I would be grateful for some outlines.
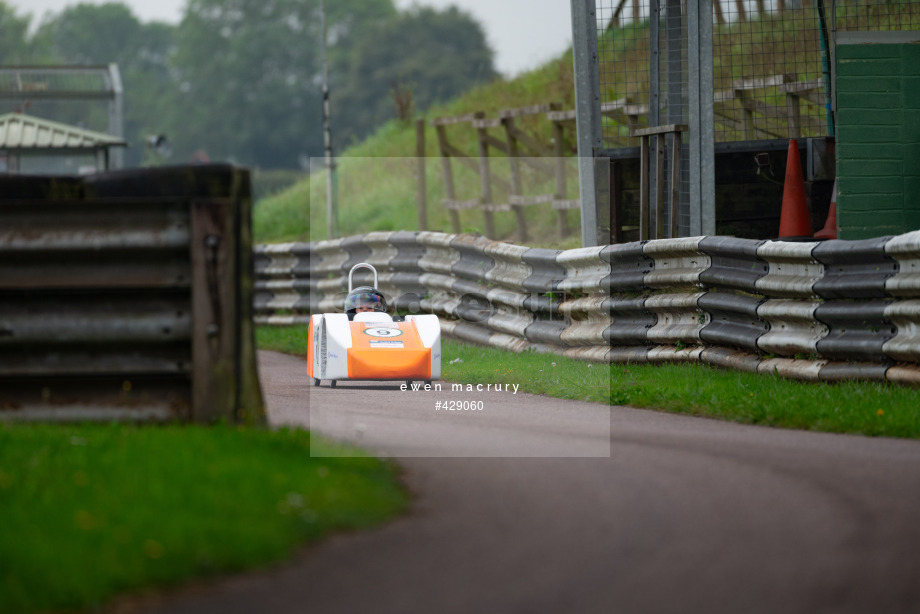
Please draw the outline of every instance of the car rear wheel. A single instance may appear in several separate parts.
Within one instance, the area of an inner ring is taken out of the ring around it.
[[[313,384],[315,387],[320,386],[321,380],[316,378],[313,379]]]
[[[330,384],[331,388],[335,388],[337,383],[336,380],[330,380]]]

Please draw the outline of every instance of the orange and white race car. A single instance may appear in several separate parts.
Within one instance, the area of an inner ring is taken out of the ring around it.
[[[441,378],[441,337],[439,320],[436,315],[409,315],[404,318],[394,318],[387,313],[386,300],[377,289],[378,277],[374,267],[366,263],[360,263],[351,268],[348,280],[348,295],[345,301],[345,313],[316,314],[311,317],[308,338],[308,356],[307,373],[313,380],[314,386],[319,386],[322,380],[328,380],[332,388],[341,380],[388,380],[405,381],[411,386],[412,381],[432,382]],[[374,286],[353,287],[354,271],[361,268],[369,268],[374,274]]]

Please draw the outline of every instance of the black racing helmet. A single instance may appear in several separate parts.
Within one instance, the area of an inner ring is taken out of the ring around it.
[[[387,312],[387,304],[384,296],[377,290],[370,286],[361,286],[351,291],[346,298],[344,305],[346,314],[354,315],[359,307],[372,307],[375,312]]]

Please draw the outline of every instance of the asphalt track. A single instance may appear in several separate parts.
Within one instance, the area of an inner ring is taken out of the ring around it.
[[[179,613],[537,613],[867,613],[920,612],[920,442],[789,431],[747,426],[619,407],[601,408],[608,417],[606,442],[596,436],[596,422],[580,420],[574,405],[522,393],[483,393],[491,407],[520,403],[542,417],[531,428],[517,429],[514,421],[489,424],[489,405],[476,417],[435,413],[432,395],[400,392],[396,386],[310,387],[303,361],[275,353],[260,352],[260,373],[272,423],[308,424],[310,407],[336,412],[339,419],[325,422],[333,434],[400,458],[407,484],[417,496],[411,513],[377,530],[336,536],[301,553],[296,560],[267,571],[233,577],[185,590],[121,610]],[[535,445],[577,458],[508,457],[509,450],[530,454]]]

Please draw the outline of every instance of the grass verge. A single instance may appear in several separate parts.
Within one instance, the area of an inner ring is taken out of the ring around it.
[[[262,326],[256,326],[256,339],[258,348],[272,350],[292,355],[306,357],[309,329],[309,325],[283,326]]]
[[[445,380],[461,383],[499,383],[520,385],[520,391],[554,397],[652,409],[776,427],[894,437],[920,438],[920,390],[879,382],[810,383],[786,379],[778,376],[729,371],[701,364],[613,365],[591,364],[547,354],[526,353],[513,355],[496,349],[471,346],[445,340],[442,346],[442,373]],[[257,331],[259,347],[303,355],[306,347],[306,327],[279,328],[259,327]]]
[[[117,594],[263,565],[288,557],[296,548],[336,530],[367,527],[384,521],[405,508],[407,498],[396,478],[396,467],[352,450],[336,450],[350,457],[310,458],[310,446],[333,446],[302,430],[273,431],[225,426],[38,425],[17,424],[0,426],[0,611],[21,613],[98,607]]]

